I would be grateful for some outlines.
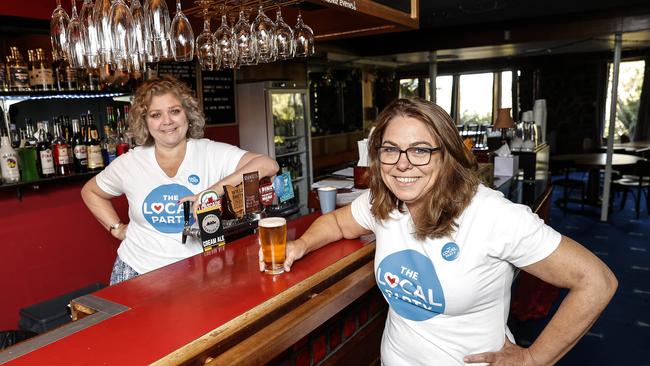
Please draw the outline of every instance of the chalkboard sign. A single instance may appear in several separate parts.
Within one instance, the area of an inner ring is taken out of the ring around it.
[[[235,91],[234,70],[230,70],[214,71],[202,71],[201,81],[202,83],[202,101],[206,124],[214,125],[215,124],[231,124],[236,122],[235,107]]]
[[[165,75],[170,75],[175,77],[181,81],[185,82],[192,90],[197,91],[197,81],[196,70],[197,72],[196,64],[193,60],[189,62],[162,62],[158,63],[157,68],[158,75],[161,77]]]

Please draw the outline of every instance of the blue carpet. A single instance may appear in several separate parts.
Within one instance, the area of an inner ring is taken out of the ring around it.
[[[571,351],[560,361],[557,365],[613,365],[650,366],[650,216],[643,201],[641,205],[640,219],[636,221],[633,195],[629,195],[623,210],[619,210],[621,197],[616,197],[615,206],[607,222],[600,222],[600,208],[585,206],[583,210],[580,205],[569,203],[567,210],[563,210],[554,203],[552,205],[549,224],[562,234],[572,238],[593,252],[611,268],[619,282],[619,287],[613,299],[595,324]],[[509,324],[519,344],[523,346],[529,346],[545,326],[566,293],[564,290],[546,319],[526,321],[522,323],[511,320]],[[553,202],[558,201],[562,196],[562,189],[556,189],[553,193]]]

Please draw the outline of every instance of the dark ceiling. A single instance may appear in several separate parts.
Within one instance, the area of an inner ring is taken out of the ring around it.
[[[436,51],[438,60],[442,62],[449,60],[466,60],[580,52],[612,51],[614,47],[614,34],[618,29],[623,35],[623,50],[650,49],[650,0],[617,0],[613,1],[595,0],[538,0],[420,0],[420,30],[346,39],[324,44],[321,49],[343,54],[351,54],[350,59],[368,63],[376,62],[380,64],[398,66],[406,64],[428,62],[430,51]]]

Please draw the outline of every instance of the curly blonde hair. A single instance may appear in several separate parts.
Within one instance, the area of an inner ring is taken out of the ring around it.
[[[377,118],[377,124],[368,144],[370,161],[369,176],[369,186],[371,193],[371,212],[377,219],[386,220],[394,209],[406,210],[404,206],[383,182],[381,175],[381,163],[378,158],[378,149],[382,144],[385,131],[391,121],[398,116],[414,118],[424,123],[441,148],[441,166],[434,185],[421,199],[426,202],[425,209],[414,222],[415,228],[415,237],[420,240],[427,238],[438,238],[452,234],[456,227],[455,221],[471,201],[478,187],[479,180],[476,174],[477,164],[475,157],[464,145],[452,119],[443,109],[431,102],[418,98],[396,99],[384,109]]]
[[[203,111],[199,108],[199,104],[192,91],[186,84],[171,76],[165,76],[145,81],[137,90],[134,97],[134,101],[128,119],[129,128],[135,139],[136,144],[148,146],[153,145],[154,141],[150,134],[147,126],[146,117],[147,110],[153,97],[172,93],[180,101],[188,120],[188,129],[186,137],[198,139],[203,137],[205,122]]]

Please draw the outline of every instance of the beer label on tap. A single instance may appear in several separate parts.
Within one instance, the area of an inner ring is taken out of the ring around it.
[[[204,252],[206,252],[216,247],[225,245],[225,237],[221,220],[221,205],[220,198],[216,192],[209,190],[203,192],[195,204],[199,205],[197,210],[198,224],[201,235],[201,241]]]
[[[248,214],[260,212],[259,195],[259,174],[256,170],[256,172],[252,172],[243,174],[243,189],[245,212]]]
[[[273,184],[273,186],[279,199],[280,203],[282,203],[290,199],[294,198],[293,184],[292,183],[291,176],[289,172],[285,172],[275,177]]]
[[[228,206],[223,208],[223,211],[230,211],[235,218],[242,218],[244,215],[244,188],[242,184],[240,184],[235,187],[228,185],[224,185],[224,194],[227,198]]]
[[[260,203],[265,206],[269,206],[272,204],[275,197],[275,190],[273,189],[273,185],[269,178],[265,176],[260,182],[259,191],[260,199]]]

